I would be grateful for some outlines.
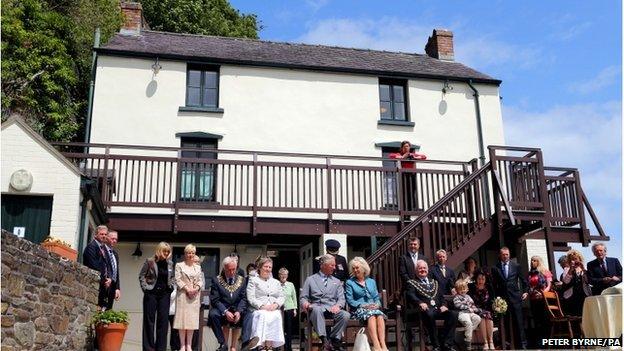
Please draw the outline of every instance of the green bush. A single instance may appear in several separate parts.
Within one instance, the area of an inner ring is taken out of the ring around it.
[[[96,312],[91,321],[92,325],[96,326],[109,324],[114,323],[122,323],[128,326],[129,322],[128,312],[124,311],[107,310],[103,311]]]

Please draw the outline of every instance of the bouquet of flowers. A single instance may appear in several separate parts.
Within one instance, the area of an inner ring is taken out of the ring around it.
[[[493,300],[492,307],[493,311],[497,314],[505,314],[507,310],[508,306],[506,301],[502,298],[501,297],[497,297]]]

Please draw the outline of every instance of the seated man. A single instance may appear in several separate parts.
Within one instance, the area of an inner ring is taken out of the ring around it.
[[[242,321],[247,308],[246,291],[246,279],[237,274],[237,262],[235,258],[228,256],[222,261],[222,270],[220,274],[212,279],[212,285],[210,294],[211,308],[209,315],[210,323],[216,338],[220,345],[218,351],[227,351],[226,337],[227,327],[232,328],[231,344],[230,347],[232,351],[235,351]]]
[[[434,351],[440,350],[440,343],[437,333],[435,320],[439,319],[444,320],[444,325],[441,337],[445,342],[444,348],[450,351],[454,350],[453,346],[453,342],[458,315],[456,311],[452,311],[448,309],[445,299],[437,281],[428,278],[428,266],[425,261],[419,260],[416,264],[416,278],[408,281],[406,294],[408,303],[414,306],[418,306],[421,318],[427,331]]]
[[[300,300],[300,304],[303,310],[307,312],[315,331],[319,336],[324,345],[324,351],[339,350],[344,350],[342,346],[342,336],[346,328],[350,315],[345,309],[345,296],[343,287],[341,281],[332,275],[336,266],[336,262],[334,256],[327,254],[319,257],[320,268],[319,272],[306,278]],[[330,334],[330,340],[328,340],[325,325],[325,318],[334,318],[334,325]]]

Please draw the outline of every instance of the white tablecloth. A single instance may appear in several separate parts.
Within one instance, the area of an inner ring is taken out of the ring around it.
[[[585,336],[589,338],[615,338],[622,335],[622,303],[623,295],[599,295],[599,296],[586,297],[583,308],[582,326]]]

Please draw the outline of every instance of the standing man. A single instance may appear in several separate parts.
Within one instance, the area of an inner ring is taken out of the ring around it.
[[[447,254],[445,250],[441,249],[436,252],[436,264],[432,266],[431,270],[431,274],[433,278],[438,282],[439,288],[443,294],[448,295],[455,295],[455,290],[454,286],[456,278],[453,270],[449,267],[445,265],[447,260]]]
[[[416,273],[415,266],[417,261],[422,260],[426,262],[427,258],[423,255],[419,253],[420,241],[417,237],[410,237],[408,240],[408,252],[400,257],[399,262],[399,274],[402,280],[404,288],[406,287],[407,281],[416,278]]]
[[[344,256],[338,254],[340,246],[341,248],[340,242],[334,239],[329,239],[325,241],[325,245],[327,253],[331,255],[335,258],[335,262],[336,266],[334,271],[333,276],[339,279],[343,283],[348,279],[349,275],[347,262]],[[321,256],[314,258],[313,267],[313,272],[318,273],[320,269],[320,260]]]
[[[604,289],[616,285],[622,281],[622,267],[620,261],[616,258],[606,257],[607,249],[603,243],[596,243],[592,245],[592,251],[596,259],[587,263],[587,271],[589,280],[592,285],[592,291],[593,295],[600,295]]]
[[[91,269],[100,272],[100,282],[98,298],[98,306],[102,309],[106,309],[108,305],[108,290],[111,286],[112,282],[110,275],[111,270],[107,252],[108,234],[108,229],[106,225],[101,225],[96,228],[96,233],[94,239],[85,248],[83,254],[83,264]]]
[[[320,271],[307,278],[304,283],[300,300],[300,304],[303,311],[307,311],[308,317],[311,321],[315,332],[318,334],[324,345],[324,351],[340,351],[344,350],[342,343],[342,337],[351,314],[344,310],[346,301],[342,282],[333,275],[336,265],[336,260],[334,256],[330,254],[326,254],[319,257],[320,265]],[[328,340],[325,324],[325,318],[334,318],[334,323]]]
[[[522,311],[522,301],[528,297],[526,275],[522,273],[518,264],[510,261],[510,250],[506,247],[502,247],[499,252],[499,261],[492,270],[492,277],[496,295],[504,298],[507,302],[517,329],[518,330],[522,349],[527,349],[527,342],[524,327],[524,321]]]
[[[113,230],[109,230],[107,237],[108,241],[107,250],[108,257],[110,264],[111,272],[110,276],[112,281],[109,289],[108,290],[108,299],[106,309],[112,309],[114,301],[118,301],[120,297],[119,257],[119,255],[115,249],[118,241],[118,232]]]
[[[458,315],[456,311],[450,310],[437,281],[428,278],[428,266],[425,261],[419,260],[415,266],[417,272],[415,279],[408,280],[406,296],[409,304],[418,308],[423,323],[427,331],[434,351],[440,350],[440,338],[444,343],[444,349],[448,351],[454,351],[453,343]],[[436,320],[443,320],[444,324],[442,333],[439,339],[437,333]]]

